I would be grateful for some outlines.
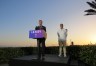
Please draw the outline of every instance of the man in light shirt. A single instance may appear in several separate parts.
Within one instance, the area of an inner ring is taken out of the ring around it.
[[[63,49],[63,54],[65,58],[66,56],[66,45],[67,33],[67,29],[63,28],[63,24],[60,24],[60,28],[57,32],[58,37],[59,49],[59,55],[57,56],[61,57],[62,55],[62,47]]]

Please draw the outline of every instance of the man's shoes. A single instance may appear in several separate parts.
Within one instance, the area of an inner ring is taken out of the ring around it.
[[[43,58],[37,58],[38,61],[42,60],[43,62],[45,59],[45,57],[41,57]]]
[[[58,56],[61,57],[60,53]]]
[[[67,57],[65,54],[64,57]]]
[[[45,57],[42,57],[41,60],[44,61],[45,59]]]

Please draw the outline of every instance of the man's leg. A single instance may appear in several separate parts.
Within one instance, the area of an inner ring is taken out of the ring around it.
[[[66,41],[64,41],[63,48],[64,57],[66,57]]]
[[[61,41],[57,41],[59,42],[59,55],[57,56],[61,57],[62,53],[62,42]]]
[[[44,60],[45,52],[45,39],[43,39],[42,42],[42,60]]]
[[[37,44],[38,54],[38,58],[40,61],[41,55],[41,51],[40,44],[40,40],[37,40]]]

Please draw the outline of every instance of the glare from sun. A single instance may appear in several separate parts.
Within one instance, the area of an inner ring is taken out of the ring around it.
[[[96,35],[92,36],[90,41],[94,44],[96,44]]]

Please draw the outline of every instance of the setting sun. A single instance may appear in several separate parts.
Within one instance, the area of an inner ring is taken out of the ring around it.
[[[96,35],[92,35],[94,36],[91,36],[91,40],[89,40],[93,43],[91,44],[95,44],[96,42]]]

